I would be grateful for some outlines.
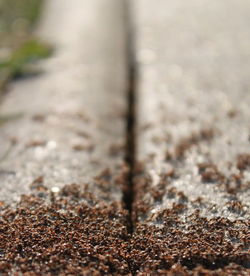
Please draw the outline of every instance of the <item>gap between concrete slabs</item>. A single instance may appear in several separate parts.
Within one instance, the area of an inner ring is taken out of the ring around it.
[[[207,53],[203,43],[207,41],[221,47],[231,39],[232,33],[225,32],[225,25],[221,24],[222,45],[219,39],[212,39],[217,21],[224,13],[225,3],[202,0],[203,7],[194,0],[189,5],[182,2],[160,1],[155,6],[155,1],[145,0],[133,3],[136,32],[136,45],[131,34],[129,43],[125,38],[124,8],[129,1],[74,1],[74,5],[65,1],[48,1],[48,12],[40,32],[58,46],[57,54],[44,64],[45,74],[35,81],[30,92],[30,80],[14,84],[3,105],[3,110],[21,113],[20,119],[3,126],[3,142],[14,146],[2,165],[3,183],[20,183],[20,189],[5,190],[7,195],[15,195],[15,201],[22,192],[22,186],[26,187],[25,194],[32,189],[33,197],[25,196],[14,212],[3,208],[4,216],[3,239],[10,252],[1,251],[0,269],[7,271],[37,271],[45,273],[68,273],[137,274],[141,275],[175,273],[186,275],[200,273],[228,275],[235,273],[243,276],[248,270],[247,247],[248,215],[240,208],[248,208],[246,200],[248,193],[244,194],[242,190],[234,191],[237,185],[237,173],[247,179],[248,158],[244,156],[227,168],[225,163],[228,158],[241,152],[234,138],[236,125],[240,129],[246,125],[247,110],[244,106],[236,124],[232,119],[236,115],[230,104],[218,110],[214,102],[224,102],[224,96],[217,98],[217,88],[225,88],[213,78],[215,70],[224,80],[224,66],[232,57],[242,65],[243,60],[229,50],[226,55],[219,56],[220,63],[214,63],[214,56]],[[232,15],[231,32],[247,24],[245,14],[240,21],[236,16],[244,10],[245,1],[236,7],[231,0],[227,12]],[[234,142],[225,155],[221,154],[221,146],[228,137]],[[144,166],[137,166],[135,182],[124,189],[133,178],[135,161],[143,160]],[[235,91],[239,91],[238,83],[246,83],[240,72],[236,73]],[[199,87],[209,90],[214,97],[204,99]],[[129,110],[126,139],[125,130],[125,115],[127,107],[127,90]],[[230,99],[235,97],[231,84],[225,87]],[[201,83],[193,86],[193,77],[199,71]],[[232,201],[236,205],[228,206],[217,202],[216,197],[228,203]],[[204,110],[204,120],[198,116],[200,104]],[[242,150],[246,150],[245,131],[242,139]],[[124,165],[124,158],[131,164],[131,172]],[[122,206],[124,202],[130,213],[130,220]],[[10,227],[19,231],[21,235],[12,234]],[[244,45],[239,45],[239,53],[245,53]],[[186,80],[180,70],[184,71],[191,79]],[[50,165],[45,168],[40,166],[44,160]],[[26,98],[19,92],[19,87],[23,87]],[[78,185],[62,186],[72,182],[72,178]],[[215,120],[214,115],[222,118],[222,122]],[[165,85],[170,85],[173,93],[166,89]],[[126,84],[127,78],[131,81],[128,90]],[[18,168],[20,174],[14,173],[13,168]],[[51,10],[58,11],[56,19]],[[132,64],[126,64],[128,55]],[[135,110],[137,117],[135,137]],[[27,176],[27,167],[33,168]],[[224,256],[229,247],[232,252]],[[131,240],[127,229],[133,233]],[[115,32],[119,39],[112,39]],[[20,101],[22,108],[15,108]],[[191,36],[200,38],[199,43]],[[203,28],[209,32],[201,34]],[[112,41],[122,43],[115,46]],[[17,159],[23,155],[22,163]],[[209,114],[212,106],[214,114]],[[19,220],[25,215],[27,220]],[[224,131],[223,122],[228,128]],[[19,130],[20,123],[25,127]],[[139,94],[135,100],[135,91]],[[31,136],[26,140],[27,132]],[[75,18],[68,18],[73,13]],[[192,102],[192,109],[187,103]],[[229,214],[231,221],[226,219]],[[82,16],[84,10],[87,16]],[[176,107],[177,101],[180,113]],[[160,96],[155,97],[156,91]],[[28,262],[32,257],[33,263]]]

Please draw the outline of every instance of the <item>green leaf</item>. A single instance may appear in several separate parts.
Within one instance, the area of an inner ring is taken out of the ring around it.
[[[38,41],[38,40],[33,39],[27,41],[22,44],[19,48],[12,52],[11,56],[6,60],[0,63],[0,73],[6,71],[13,77],[20,75],[22,75],[25,70],[26,66],[40,59],[48,57],[51,53],[51,48],[47,45]]]

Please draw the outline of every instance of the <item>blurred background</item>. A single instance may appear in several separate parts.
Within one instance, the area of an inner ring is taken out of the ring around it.
[[[30,65],[35,60],[49,56],[50,51],[50,47],[41,42],[36,38],[32,34],[34,27],[35,27],[42,9],[43,1],[41,0],[0,0],[0,91],[3,91],[6,84],[9,79],[22,75],[31,73],[35,70]]]

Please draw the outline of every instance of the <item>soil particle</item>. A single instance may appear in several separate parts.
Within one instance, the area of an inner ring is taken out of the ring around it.
[[[47,142],[47,141],[42,140],[38,140],[34,139],[34,140],[29,141],[26,145],[27,148],[38,147],[42,147],[46,146]]]
[[[243,215],[247,214],[246,213],[246,210],[244,204],[241,203],[243,202],[236,200],[232,200],[234,201],[230,201],[227,203],[228,209],[229,211]]]
[[[80,132],[79,130],[75,133],[77,133],[77,135],[86,139],[90,139],[91,138],[90,134],[89,134],[86,132],[81,130]]]
[[[237,161],[237,168],[241,171],[243,171],[247,169],[250,169],[250,154],[240,154],[239,156],[238,154]]]
[[[33,115],[32,119],[37,122],[44,122],[46,120],[46,116],[42,114],[37,114]]]
[[[221,183],[223,182],[225,178],[223,174],[218,170],[217,166],[211,163],[202,163],[198,164],[198,169],[201,176],[202,181],[204,182],[217,183]]]
[[[109,156],[114,157],[118,156],[122,154],[123,154],[125,147],[122,143],[115,143],[117,144],[112,144],[109,148]]]
[[[215,130],[212,128],[205,128],[203,129],[202,129],[198,132],[191,133],[191,135],[187,137],[182,138],[177,144],[173,152],[167,151],[166,154],[166,160],[180,160],[184,158],[186,152],[192,147],[204,141],[210,142],[214,137],[215,135]]]
[[[93,151],[95,146],[93,145],[95,144],[90,143],[86,144],[76,143],[78,144],[74,144],[72,147],[74,151],[85,151],[85,150],[90,152]]]
[[[248,156],[247,154],[245,155],[240,155],[237,160],[237,164],[236,165],[239,170],[240,168],[240,173],[236,174],[237,173],[233,173],[228,176],[226,176],[221,172],[219,170],[215,164],[211,163],[201,163],[197,165],[198,167],[198,171],[201,176],[201,178],[202,182],[207,183],[214,183],[218,184],[221,188],[223,190],[224,190],[229,193],[234,194],[240,191],[243,191],[249,189],[249,182],[244,180],[244,176],[242,172],[247,168],[248,164]]]

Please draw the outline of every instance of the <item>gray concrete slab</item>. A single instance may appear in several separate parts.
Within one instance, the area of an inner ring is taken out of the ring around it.
[[[168,188],[174,188],[185,193],[192,200],[202,197],[207,208],[201,208],[201,214],[207,217],[224,216],[232,219],[249,217],[250,187],[250,169],[249,165],[241,171],[238,166],[243,153],[246,159],[250,152],[250,144],[249,140],[250,130],[249,126],[250,114],[250,84],[249,80],[250,60],[250,35],[248,27],[250,23],[250,5],[249,1],[180,1],[158,1],[156,6],[155,1],[145,0],[133,2],[135,23],[136,63],[138,67],[137,112],[137,155],[139,160],[145,163],[146,171],[151,180],[149,185],[157,188],[161,180],[161,176],[174,169],[176,175],[170,182]],[[150,202],[151,206],[148,216],[162,209],[171,207],[175,200],[168,199],[166,193],[161,204],[156,206],[154,200],[145,193],[145,200]],[[233,196],[226,191],[236,189],[236,197],[244,206],[244,213],[228,212],[228,204]],[[200,171],[213,172],[218,175],[214,180]],[[209,163],[206,168],[201,169],[202,164],[206,167],[205,163]],[[238,176],[241,184],[236,184]],[[190,205],[190,213],[194,209]],[[214,209],[213,213],[210,208]]]
[[[249,139],[250,101],[250,85],[249,81],[250,61],[250,2],[245,0],[238,1],[194,0],[189,1],[147,0],[132,1],[134,16],[137,77],[136,89],[137,93],[137,158],[139,162],[134,183],[135,192],[133,208],[135,228],[131,242],[131,266],[140,275],[248,275],[250,266],[248,237],[249,233],[250,201],[250,143]]]
[[[248,275],[250,263],[249,255],[250,177],[249,157],[250,149],[249,136],[250,132],[249,123],[250,85],[249,81],[250,61],[250,35],[248,27],[250,23],[250,2],[244,0],[238,1],[194,0],[190,1],[152,0],[131,1],[134,17],[137,76],[136,88],[137,96],[136,154],[138,163],[134,180],[134,201],[133,206],[134,230],[133,237],[130,241],[131,253],[131,268],[139,275]]]
[[[71,1],[54,0],[46,2],[45,11],[37,30],[39,36],[53,45],[55,51],[51,58],[39,64],[44,72],[38,76],[17,81],[10,84],[8,93],[1,104],[0,109],[2,115],[16,118],[1,124],[0,132],[0,200],[11,202],[18,199],[21,194],[29,193],[31,185],[35,179],[42,177],[45,185],[56,191],[66,183],[89,184],[90,189],[99,199],[120,201],[122,196],[121,187],[115,178],[120,176],[123,170],[125,136],[126,90],[126,55],[125,30],[123,10],[123,2],[115,0]],[[103,172],[108,184],[109,193],[103,192],[95,177]]]

